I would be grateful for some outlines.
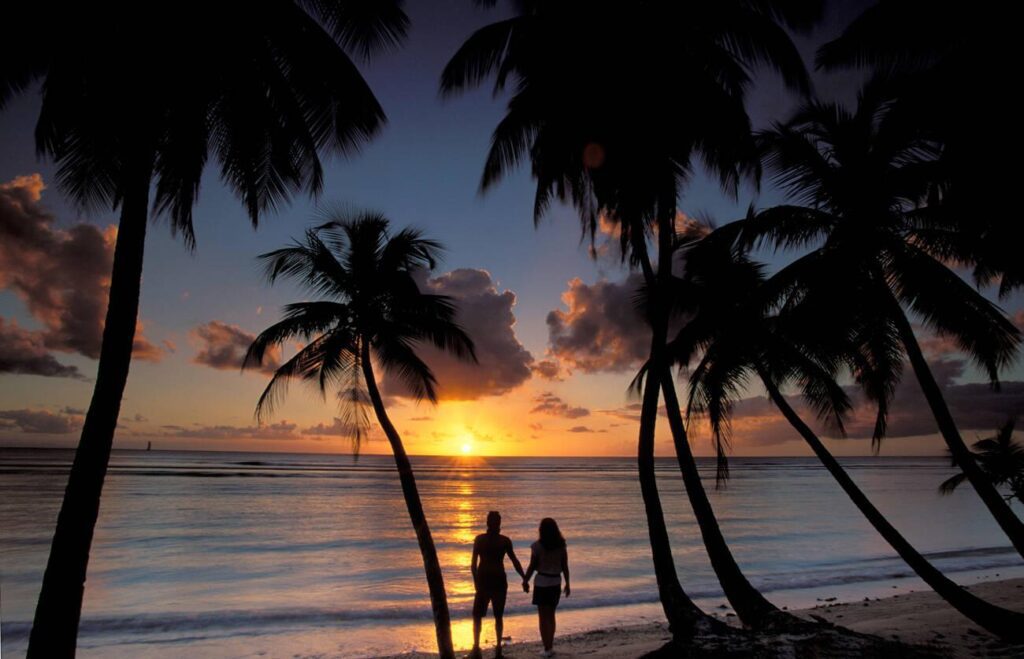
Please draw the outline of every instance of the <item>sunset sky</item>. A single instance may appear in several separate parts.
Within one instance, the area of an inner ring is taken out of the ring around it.
[[[482,197],[477,188],[491,132],[503,113],[503,101],[484,90],[442,102],[437,93],[438,76],[448,58],[474,29],[497,18],[499,11],[473,8],[467,0],[408,3],[412,28],[405,46],[362,67],[390,122],[361,155],[327,163],[324,195],[316,202],[300,197],[252,230],[242,205],[220,184],[215,166],[208,168],[196,213],[197,250],[191,254],[159,220],[150,229],[143,280],[139,335],[115,446],[223,450],[347,452],[351,444],[339,432],[336,404],[296,385],[268,425],[258,427],[252,413],[268,374],[239,371],[241,357],[253,335],[276,320],[281,306],[303,296],[285,283],[271,288],[261,280],[255,256],[289,242],[317,219],[318,207],[337,204],[381,210],[398,227],[414,224],[449,247],[446,260],[424,285],[460,300],[460,320],[475,340],[481,363],[475,367],[429,357],[442,387],[440,405],[417,404],[386,378],[382,384],[393,417],[411,453],[503,455],[629,455],[635,453],[639,404],[625,390],[647,347],[647,336],[629,301],[636,281],[620,263],[616,249],[600,240],[592,259],[571,208],[555,207],[536,229],[532,223],[533,185],[525,168]],[[57,186],[53,164],[36,159],[33,134],[38,95],[25,93],[0,114],[0,352],[0,445],[73,446],[92,391],[117,218],[107,210],[75,208]],[[1011,413],[1024,412],[1024,369],[1019,362],[1005,372],[1002,393],[995,394],[951,346],[922,332],[924,343],[966,439],[989,433]],[[752,386],[749,399],[736,409],[734,447],[737,455],[804,455],[805,447]],[[915,382],[908,377],[901,387],[883,454],[941,454],[943,448]],[[725,222],[742,216],[749,204],[771,205],[783,199],[769,185],[729,200],[712,182],[698,176],[680,204],[685,214]],[[773,76],[761,76],[750,98],[756,127],[781,118],[796,104]],[[871,410],[859,407],[849,425],[851,438],[829,442],[837,454],[869,454]],[[807,57],[860,10],[857,6],[834,7],[816,33],[797,40]],[[815,76],[821,96],[852,99],[857,76]],[[1024,301],[1019,294],[999,303],[1024,327]],[[711,454],[707,433],[694,425],[694,447],[699,455]],[[387,452],[376,432],[362,449],[369,453]],[[659,455],[669,455],[667,429],[659,427]],[[787,257],[764,254],[776,268]]]

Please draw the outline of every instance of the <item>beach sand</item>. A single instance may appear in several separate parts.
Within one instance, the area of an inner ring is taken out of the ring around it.
[[[914,645],[920,656],[951,657],[1024,657],[1024,645],[1010,646],[1001,642],[958,613],[930,590],[877,599],[873,598],[856,602],[828,603],[794,612],[809,620],[818,618],[859,633],[875,635],[885,640]],[[782,634],[774,636],[759,635],[755,641],[708,639],[692,649],[694,656],[820,657],[831,656],[906,656],[915,654],[910,647],[882,646],[866,651],[855,644],[830,638],[823,641],[796,634]],[[559,659],[577,658],[602,659],[643,657],[660,649],[669,638],[666,625],[659,623],[638,626],[616,627],[556,638],[555,649]],[[976,583],[968,589],[991,603],[1024,612],[1024,578]],[[513,644],[506,647],[504,656],[515,659],[538,656],[541,648],[538,642]],[[425,653],[398,655],[403,659],[417,659],[435,656]],[[484,657],[493,657],[494,648],[485,648]]]

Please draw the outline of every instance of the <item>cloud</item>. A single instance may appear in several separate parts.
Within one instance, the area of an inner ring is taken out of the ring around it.
[[[573,407],[566,403],[559,397],[549,392],[544,392],[534,399],[536,405],[530,412],[563,417],[573,419],[587,416],[591,413],[589,409],[581,407]]]
[[[279,422],[258,426],[209,425],[205,426],[199,425],[188,427],[169,425],[161,426],[167,431],[166,436],[186,438],[211,439],[294,439],[302,436],[295,432],[298,428],[297,424],[283,420]]]
[[[618,408],[598,410],[598,413],[633,422],[639,422],[641,417],[642,403],[630,403]],[[664,418],[667,414],[663,403],[658,406],[658,415]]]
[[[18,410],[0,410],[0,430],[13,430],[30,434],[66,434],[74,432],[80,429],[83,420],[81,415],[67,413],[77,410],[67,410],[57,413],[42,410],[20,409]]]
[[[957,383],[967,365],[960,359],[932,361],[932,370],[961,433],[970,431],[985,432],[993,431],[1011,416],[1024,416],[1024,381],[1002,382],[1000,391],[995,391],[986,383]],[[748,446],[765,446],[800,439],[766,397],[753,397],[738,401],[733,412],[732,432],[736,441]],[[913,374],[908,369],[897,388],[888,421],[887,438],[893,439],[938,434],[937,424]],[[847,391],[854,403],[854,409],[846,421],[847,439],[868,439],[872,436],[876,411],[855,387],[848,387]],[[839,436],[815,420],[813,413],[797,395],[787,398],[794,408],[821,436],[835,437]]]
[[[562,368],[557,360],[542,360],[534,363],[531,368],[534,374],[544,379],[555,381],[560,381],[564,379],[562,373]]]
[[[621,258],[620,225],[605,213],[601,213],[598,217],[595,237],[588,250],[591,257],[598,258],[612,257]],[[706,233],[709,229],[709,223],[691,217],[681,211],[677,211],[674,224],[677,233],[685,233],[695,232]],[[657,224],[653,228],[657,235]]]
[[[40,174],[31,174],[0,185],[0,288],[12,290],[26,305],[30,314],[44,326],[38,338],[46,349],[77,353],[96,360],[99,356],[110,285],[110,276],[117,232],[115,225],[103,229],[88,223],[75,224],[66,229],[56,228],[54,218],[40,203],[45,186]],[[140,326],[135,334],[134,355],[136,359],[159,361],[164,353],[145,338]]]
[[[606,371],[621,372],[635,369],[649,355],[650,335],[640,313],[636,310],[633,299],[642,282],[642,277],[634,272],[622,282],[600,281],[590,286],[577,278],[570,281],[568,290],[561,295],[567,310],[552,310],[547,317],[549,336],[549,357],[555,358],[566,371],[580,370],[586,373]]]
[[[303,428],[301,432],[305,435],[324,436],[337,436],[348,437],[353,434],[353,427],[349,424],[345,423],[341,418],[334,417],[331,425],[327,425],[320,423],[314,426]]]
[[[603,433],[607,430],[595,430],[590,428],[586,426],[575,426],[568,429],[568,432],[573,433]]]
[[[0,317],[0,373],[30,374],[51,377],[65,377],[79,379],[85,379],[76,366],[61,364],[45,347],[41,333],[21,329],[15,321],[5,322],[4,318]]]
[[[246,352],[256,335],[245,331],[236,325],[231,325],[218,321],[212,321],[192,329],[191,335],[200,346],[199,352],[193,357],[193,363],[207,366],[215,369],[240,371]],[[280,348],[274,347],[266,352],[260,371],[269,374],[273,373],[280,365]]]
[[[419,281],[421,289],[426,293],[453,296],[458,306],[457,321],[474,341],[478,364],[459,360],[432,347],[421,345],[417,353],[429,365],[437,379],[439,398],[451,400],[470,400],[502,394],[517,387],[530,378],[533,357],[517,339],[514,329],[516,321],[513,311],[516,301],[516,295],[510,290],[499,292],[489,272],[479,269],[458,269],[451,272]],[[397,378],[385,373],[381,388],[392,395],[409,397],[410,392]]]

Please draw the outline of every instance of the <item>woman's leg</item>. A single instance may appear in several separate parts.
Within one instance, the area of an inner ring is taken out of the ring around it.
[[[551,606],[550,615],[550,643],[553,648],[553,641],[555,636],[557,623],[556,618],[556,611],[557,605]]]
[[[554,607],[549,605],[542,605],[538,607],[540,623],[540,630],[542,642],[545,650],[549,651],[552,649],[554,633]]]

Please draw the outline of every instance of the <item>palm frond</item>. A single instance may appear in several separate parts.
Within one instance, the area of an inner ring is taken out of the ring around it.
[[[427,399],[432,403],[437,404],[436,379],[431,370],[416,354],[412,343],[400,337],[385,335],[379,335],[373,345],[377,358],[385,371],[395,376],[407,386],[417,400]]]
[[[472,34],[462,45],[445,66],[441,76],[440,88],[443,96],[449,96],[461,90],[475,88],[496,71],[500,65],[513,32],[522,22],[522,17],[515,17],[484,26]]]

